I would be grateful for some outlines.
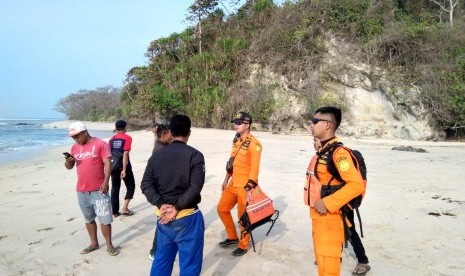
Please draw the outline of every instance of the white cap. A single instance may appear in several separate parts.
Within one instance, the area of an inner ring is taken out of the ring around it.
[[[81,122],[73,122],[69,127],[69,132],[68,136],[73,136],[85,130],[87,130],[85,125]]]

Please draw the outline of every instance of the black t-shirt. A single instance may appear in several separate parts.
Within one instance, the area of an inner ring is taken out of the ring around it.
[[[150,203],[160,208],[162,204],[169,204],[174,205],[177,210],[192,208],[198,208],[198,204],[201,200],[201,193],[205,180],[205,163],[203,154],[194,148],[180,141],[175,140],[169,145],[161,149],[149,159],[142,181],[141,186],[142,192]]]

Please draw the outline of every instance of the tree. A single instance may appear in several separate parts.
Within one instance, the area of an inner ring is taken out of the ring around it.
[[[215,9],[218,4],[218,0],[197,0],[188,8],[189,14],[187,18],[188,20],[193,22],[197,22],[197,31],[199,42],[199,53],[202,53],[202,20],[208,16],[211,12],[215,10]]]
[[[453,18],[454,10],[457,5],[459,1],[460,0],[444,0],[442,3],[436,0],[429,0],[432,2],[438,5],[440,8],[442,10],[449,13],[449,18],[451,29],[453,26]],[[448,6],[447,4],[448,1]]]
[[[113,120],[121,114],[120,106],[121,104],[120,95],[121,89],[110,86],[106,86],[92,90],[81,90],[70,94],[64,98],[60,99],[55,105],[54,110],[65,114],[68,119],[94,121],[98,121]]]

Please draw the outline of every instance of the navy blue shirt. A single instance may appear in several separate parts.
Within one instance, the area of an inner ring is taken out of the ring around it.
[[[124,152],[125,151],[130,151],[132,142],[132,138],[126,134],[124,133],[119,133],[115,135],[109,140],[109,143],[111,151],[111,152],[113,156],[120,156],[121,158],[120,162],[119,163],[114,169],[122,169],[122,160]],[[128,163],[126,169],[127,170],[131,170],[132,168],[131,163],[129,157],[128,159]]]

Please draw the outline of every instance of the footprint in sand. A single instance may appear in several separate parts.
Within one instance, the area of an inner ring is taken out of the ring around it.
[[[0,236],[0,241],[3,239],[9,237],[7,235],[5,236]]]
[[[73,265],[73,269],[76,269],[82,266],[83,265],[91,263],[88,261],[90,260],[85,259],[80,263],[78,263]]]
[[[61,241],[57,241],[52,244],[52,247],[54,247],[61,244],[65,243],[65,240],[59,240]]]
[[[44,228],[36,230],[38,232],[45,231],[49,231],[55,229],[52,227],[48,227]]]
[[[75,219],[77,218],[73,217],[71,218],[70,218],[66,221],[69,222],[70,222],[74,220]]]
[[[442,212],[442,214],[447,216],[451,216],[455,217],[456,215],[450,212],[446,211],[447,212]]]
[[[37,241],[31,242],[27,245],[32,245],[37,244],[41,242],[41,240],[39,240]]]

